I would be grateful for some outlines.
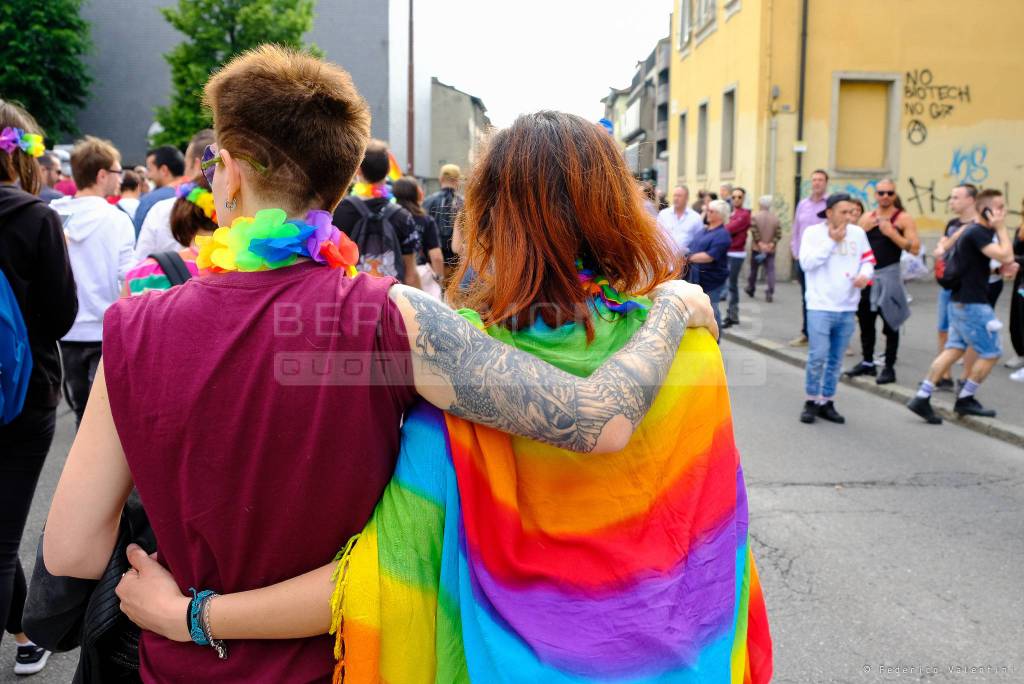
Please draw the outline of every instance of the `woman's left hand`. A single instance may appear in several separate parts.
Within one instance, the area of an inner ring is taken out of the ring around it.
[[[153,558],[147,555],[141,547],[131,543],[127,548],[127,556],[132,568],[123,575],[115,591],[121,602],[120,608],[133,622],[143,629],[151,631],[174,641],[186,642],[191,640],[186,624],[186,614],[190,600],[188,596],[182,594],[170,573]]]

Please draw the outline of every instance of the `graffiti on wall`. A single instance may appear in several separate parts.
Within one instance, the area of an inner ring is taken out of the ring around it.
[[[952,186],[949,191],[937,191],[937,182],[934,178],[929,181],[919,181],[912,177],[908,177],[908,183],[911,192],[904,196],[904,204],[907,210],[919,215],[930,214],[941,214],[948,211],[948,203]],[[1013,197],[1010,183],[1006,180],[1001,189],[1005,199],[1008,215],[1020,217],[1024,215],[1021,210],[1021,197]]]
[[[909,143],[916,146],[923,144],[928,138],[928,122],[945,119],[953,114],[958,107],[971,103],[970,84],[948,84],[937,82],[931,68],[921,68],[905,72],[904,91],[904,114],[909,117],[906,129],[906,136]]]
[[[987,180],[989,173],[986,165],[987,151],[987,146],[982,144],[967,148],[957,148],[953,151],[949,173],[960,183],[966,183],[979,184]]]

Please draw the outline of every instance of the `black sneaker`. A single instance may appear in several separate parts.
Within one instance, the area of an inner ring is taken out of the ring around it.
[[[894,383],[896,379],[894,368],[890,366],[885,366],[876,378],[876,384],[881,385]]]
[[[987,409],[983,407],[973,395],[968,397],[958,398],[954,405],[954,411],[959,415],[969,415],[981,417],[995,417],[998,413],[993,409]]]
[[[31,643],[26,645],[18,645],[15,661],[14,674],[23,676],[36,674],[41,671],[45,666],[49,656],[50,652]]]
[[[727,317],[723,321],[721,327],[723,329],[729,328],[739,324],[740,321]]]
[[[935,390],[940,391],[947,391],[952,392],[954,388],[954,383],[952,379],[948,378],[944,378],[939,380],[934,386]]]
[[[818,406],[818,416],[830,422],[841,424],[845,424],[845,418],[836,411],[833,401],[829,400],[823,404]]]
[[[937,425],[943,422],[941,417],[936,414],[930,403],[930,398],[924,397],[914,396],[906,405],[910,410],[925,420],[930,424]]]
[[[748,288],[743,291],[750,297],[753,298],[755,297],[755,290],[751,288]]]
[[[849,377],[864,376],[876,377],[877,369],[874,364],[869,364],[863,361],[843,373]]]
[[[818,406],[815,401],[809,400],[805,402],[803,410],[800,416],[800,422],[807,424],[811,424],[815,422],[816,417],[818,414]]]

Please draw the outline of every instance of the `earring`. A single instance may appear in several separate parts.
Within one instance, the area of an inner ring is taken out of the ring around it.
[[[234,210],[237,206],[237,200],[234,198],[229,199],[231,200],[225,201],[224,205],[226,209],[230,210]]]

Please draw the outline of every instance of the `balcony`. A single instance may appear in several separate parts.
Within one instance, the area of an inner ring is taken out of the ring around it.
[[[670,88],[668,83],[658,84],[656,91],[656,105],[664,105],[669,102]]]
[[[669,69],[671,57],[671,44],[667,42],[659,47],[657,55],[657,65],[658,71],[666,70]]]

